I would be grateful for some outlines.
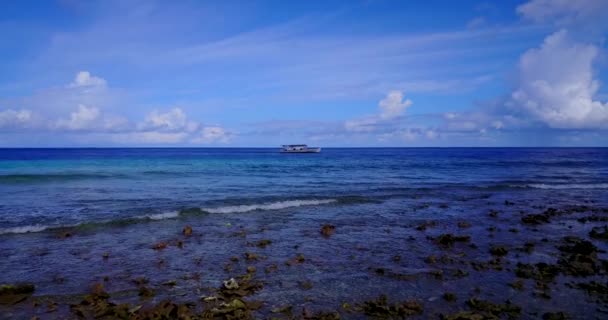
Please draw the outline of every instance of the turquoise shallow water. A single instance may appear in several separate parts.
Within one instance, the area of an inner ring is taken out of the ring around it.
[[[605,216],[608,211],[608,149],[325,149],[319,154],[284,155],[273,149],[0,149],[0,283],[29,282],[36,284],[36,297],[64,297],[88,292],[94,283],[102,283],[117,301],[150,305],[168,297],[177,301],[200,301],[200,296],[213,295],[224,280],[246,273],[249,266],[257,267],[255,277],[264,283],[264,289],[250,298],[265,302],[258,316],[269,317],[273,308],[292,304],[295,309],[336,310],[345,302],[354,304],[386,294],[392,299],[417,299],[425,305],[421,320],[468,308],[465,301],[473,296],[502,304],[507,298],[523,308],[522,318],[536,318],[548,311],[566,310],[574,319],[602,318],[602,304],[572,285],[582,281],[606,281],[606,273],[580,278],[561,275],[551,283],[551,300],[535,294],[534,280],[527,279],[523,291],[512,289],[517,263],[557,263],[561,256],[558,247],[566,235],[587,238],[593,227],[605,226],[605,220],[582,223],[576,219],[593,216]],[[69,301],[53,314],[28,302],[10,308],[0,306],[0,317],[24,318],[36,315],[50,319],[70,314]],[[549,206],[572,213],[552,218],[550,224],[522,225],[522,215],[543,213]],[[435,238],[444,233],[469,235],[472,241],[446,249],[437,245]],[[478,268],[494,258],[489,252],[491,245],[503,245],[510,252],[500,260],[501,270]],[[141,301],[133,280],[144,277],[157,296]],[[318,230],[325,222],[336,226],[336,233],[329,238],[321,237]],[[606,260],[607,242],[590,239],[600,249],[599,258]],[[447,305],[441,297],[445,291],[457,293],[458,301]],[[292,267],[285,263],[301,253],[307,261]],[[194,235],[186,238],[180,233],[185,225],[193,226]],[[447,257],[450,262],[429,263],[432,256]],[[153,250],[153,245],[163,241],[169,244],[165,250]],[[257,240],[271,240],[266,248],[255,247]],[[522,249],[527,242],[536,244],[532,253]],[[245,260],[246,251],[260,257],[254,261]],[[427,230],[419,230],[418,225],[432,221]],[[302,289],[302,282],[311,282],[312,288]],[[345,319],[362,317],[344,312]],[[176,281],[176,286],[164,286],[165,281]],[[275,264],[277,271],[262,271]]]

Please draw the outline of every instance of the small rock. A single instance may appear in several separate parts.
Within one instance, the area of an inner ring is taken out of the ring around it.
[[[490,253],[495,256],[503,256],[507,255],[508,251],[507,249],[501,246],[492,246],[490,249]]]
[[[329,237],[335,233],[335,231],[336,227],[330,224],[326,224],[322,226],[320,232],[324,237]]]
[[[443,299],[449,302],[455,301],[456,300],[456,296],[455,294],[450,292],[447,292],[443,294]]]
[[[542,317],[543,320],[566,320],[571,318],[565,313],[563,312],[546,312],[548,313],[544,313]]]
[[[234,278],[230,278],[230,279],[223,282],[223,285],[226,289],[231,290],[237,289],[239,288],[239,284],[238,283]]]
[[[154,244],[152,248],[152,249],[157,250],[162,250],[166,248],[167,248],[168,244],[165,242],[159,242],[155,244]]]
[[[267,239],[264,239],[259,241],[255,244],[257,247],[264,248],[272,243],[272,241]]]
[[[471,227],[471,224],[467,222],[463,221],[459,222],[458,223],[458,227],[461,228],[467,228]]]
[[[604,227],[594,227],[589,234],[590,237],[596,239],[608,240],[608,227],[606,226],[602,226]]]

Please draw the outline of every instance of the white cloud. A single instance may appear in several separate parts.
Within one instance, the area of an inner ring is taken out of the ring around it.
[[[146,116],[144,122],[139,125],[139,130],[150,130],[173,131],[182,131],[193,132],[197,130],[199,126],[198,123],[192,121],[188,121],[186,114],[181,108],[174,108],[164,113],[160,113],[157,111],[153,111]]]
[[[517,7],[517,12],[525,18],[537,22],[553,22],[560,25],[575,24],[587,24],[596,19],[606,15],[608,12],[608,1],[604,0],[532,0]]]
[[[518,67],[519,77],[519,87],[511,94],[512,100],[507,104],[513,108],[520,110],[553,128],[595,128],[608,126],[608,104],[593,100],[600,84],[593,77],[593,62],[598,54],[598,48],[594,45],[578,43],[569,39],[567,31],[561,30],[547,37],[539,48],[531,49],[524,53],[520,59]]]
[[[90,107],[80,104],[77,110],[71,113],[69,119],[59,119],[50,125],[50,130],[83,131],[101,133],[123,132],[131,130],[131,126],[126,118],[120,116],[104,114],[102,112],[98,107]]]
[[[185,132],[166,132],[148,131],[146,132],[134,132],[123,134],[114,135],[113,140],[117,143],[154,144],[173,144],[185,142],[189,134]]]
[[[172,108],[165,112],[153,111],[147,114],[142,121],[130,120],[120,114],[127,104],[124,96],[116,93],[119,89],[108,88],[105,79],[93,76],[88,71],[81,71],[75,76],[74,81],[66,85],[41,90],[28,97],[13,101],[0,101],[0,103],[10,103],[18,105],[22,109],[8,109],[0,112],[0,128],[3,132],[30,133],[37,131],[47,133],[60,132],[74,135],[67,139],[80,140],[92,139],[101,144],[105,141],[121,144],[167,144],[190,143],[228,143],[235,135],[218,125],[203,127],[196,121],[189,120],[185,112],[180,108]]]
[[[493,121],[491,125],[492,125],[492,127],[498,130],[502,129],[503,127],[504,129],[504,123],[502,121],[498,120],[494,121]]]
[[[425,134],[425,136],[429,139],[434,139],[438,137],[439,135],[439,133],[437,131],[433,130],[427,130]]]
[[[232,134],[228,132],[223,128],[219,126],[207,126],[202,129],[199,135],[192,140],[193,143],[226,143],[230,142],[232,138]]]
[[[379,120],[377,117],[369,117],[365,118],[344,121],[344,127],[347,131],[356,132],[370,132],[374,131]]]
[[[87,71],[79,71],[76,75],[72,83],[67,86],[73,88],[80,87],[106,87],[106,81],[102,78],[93,76]]]
[[[404,99],[404,94],[400,91],[392,91],[387,94],[387,96],[379,102],[379,106],[381,110],[380,118],[385,119],[392,119],[399,116],[403,114],[408,107],[412,105],[412,101],[409,99]]]
[[[18,110],[9,109],[4,111],[0,111],[0,128],[12,128],[22,126],[26,124],[31,121],[32,115],[32,111],[24,109]]]
[[[62,119],[58,120],[54,126],[55,128],[60,129],[77,130],[90,129],[97,126],[98,121],[101,113],[99,109],[94,107],[88,107],[84,105],[78,105],[78,111],[72,112],[69,119]]]
[[[413,141],[417,140],[420,136],[420,130],[418,129],[414,129],[408,128],[402,132],[402,136],[404,140],[409,141]]]
[[[395,119],[403,114],[409,106],[413,104],[410,99],[405,99],[403,93],[400,91],[390,91],[386,97],[379,101],[378,105],[380,110],[379,114],[345,121],[344,124],[344,129],[351,132],[364,133],[368,133],[376,131],[381,124],[389,122]]]

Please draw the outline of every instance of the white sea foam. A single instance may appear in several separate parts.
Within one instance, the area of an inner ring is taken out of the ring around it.
[[[203,210],[210,213],[243,213],[258,210],[278,210],[292,207],[309,206],[319,205],[332,203],[338,201],[335,199],[321,199],[317,200],[291,200],[260,204],[245,205],[229,206],[213,208],[204,208]]]
[[[608,189],[608,183],[600,183],[598,184],[561,184],[557,185],[539,184],[529,184],[528,187],[540,189]]]
[[[332,203],[338,201],[335,199],[319,199],[317,200],[291,200],[268,203],[247,205],[228,206],[202,209],[203,210],[210,213],[242,213],[259,210],[278,210],[292,207],[309,206],[319,205]],[[49,226],[37,224],[35,225],[31,225],[0,229],[0,235],[5,234],[16,234],[40,232],[48,229],[64,227],[78,227],[79,224],[59,226]],[[160,220],[178,218],[180,214],[178,211],[171,211],[155,214],[136,216],[135,219],[146,220]],[[102,224],[109,222],[98,222]]]
[[[169,211],[171,212],[167,212],[156,214],[154,214],[143,216],[140,218],[154,220],[159,220],[176,218],[179,216],[179,212],[177,211]]]
[[[34,225],[31,225],[15,227],[10,228],[0,229],[0,234],[17,234],[24,233],[39,232],[47,229],[50,227],[43,225],[38,224]]]

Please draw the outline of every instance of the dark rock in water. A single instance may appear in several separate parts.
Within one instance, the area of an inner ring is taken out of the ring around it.
[[[311,281],[301,281],[300,283],[299,281],[299,286],[304,290],[308,290],[312,289],[313,285]]]
[[[465,221],[462,221],[458,222],[458,227],[461,228],[467,228],[471,227],[471,224]]]
[[[136,277],[138,278],[134,278],[132,281],[135,285],[140,286],[144,285],[149,283],[149,280],[145,277]]]
[[[589,234],[590,237],[593,238],[597,239],[608,240],[608,226],[605,226],[601,227],[594,227]]]
[[[455,236],[451,234],[442,234],[436,239],[437,243],[445,247],[451,247],[456,242],[467,242],[470,240],[470,236]]]
[[[223,296],[228,298],[237,297],[244,297],[252,294],[262,289],[263,287],[262,283],[257,281],[253,281],[251,273],[240,277],[238,277],[238,281],[233,278],[229,280],[224,282],[224,285],[220,288],[220,292]]]
[[[453,293],[449,292],[445,292],[443,295],[443,299],[449,302],[455,301],[456,299],[456,295]]]
[[[494,320],[499,318],[492,316],[493,317],[489,317],[486,315],[478,312],[466,311],[462,311],[449,315],[440,314],[440,319],[445,320],[483,320],[490,319]]]
[[[32,284],[26,283],[21,283],[19,284],[12,284],[14,285],[6,284],[0,285],[0,295],[11,294],[26,294],[33,293],[36,287]]]
[[[544,313],[542,317],[543,320],[566,320],[571,318],[564,312],[546,312],[548,313]]]
[[[499,212],[495,210],[491,209],[493,210],[490,210],[489,214],[488,214],[489,216],[494,218],[498,216]]]
[[[479,261],[475,261],[471,262],[471,265],[475,271],[484,271],[492,269],[493,270],[497,270],[499,271],[503,269],[503,267],[501,263],[503,261],[498,257],[495,258],[490,260],[486,262]]]
[[[550,222],[549,218],[550,217],[543,214],[530,214],[521,218],[521,221],[526,224],[538,225],[541,224],[548,223]]]
[[[507,200],[506,199],[504,203],[506,206],[510,206],[515,205],[515,203]]]
[[[539,296],[546,299],[551,299],[551,295],[550,294],[551,290],[549,286],[546,282],[538,281],[536,281],[535,285],[535,289],[533,293],[534,295]]]
[[[608,303],[608,282],[604,283],[605,284],[594,281],[589,282],[576,284],[575,287],[586,291],[588,295],[597,297],[605,303]]]
[[[491,302],[473,298],[467,301],[467,304],[470,308],[482,313],[487,317],[493,318],[495,317],[499,317],[504,314],[509,317],[519,317],[521,311],[521,307],[514,305],[508,300],[503,304],[496,304]]]
[[[255,253],[247,252],[244,255],[246,260],[249,261],[257,261],[259,258]]]
[[[193,232],[193,230],[191,226],[188,225],[184,227],[182,231],[183,235],[189,237],[187,236],[191,236]]]
[[[604,216],[592,215],[591,216],[583,217],[576,220],[581,223],[592,222],[607,222],[608,220],[608,216]]]
[[[337,320],[341,319],[340,314],[337,312],[321,312],[313,314],[309,313],[304,310],[303,311],[302,315],[304,319],[311,320]]]
[[[162,250],[168,247],[168,243],[164,242],[158,242],[152,246],[152,249],[157,250]]]
[[[335,233],[335,231],[336,227],[330,224],[326,224],[322,226],[320,232],[324,237],[329,237]]]
[[[566,253],[576,254],[589,255],[597,253],[597,248],[589,241],[578,238],[578,237],[569,236],[563,238],[564,245],[558,247],[559,250]]]
[[[596,274],[602,269],[603,262],[597,257],[598,249],[591,242],[575,237],[567,237],[563,238],[564,245],[558,247],[562,254],[558,262],[563,272],[568,275],[577,276],[588,276]]]
[[[272,241],[267,239],[262,239],[264,240],[260,240],[255,243],[255,246],[262,248],[264,248],[272,243]]]
[[[534,250],[535,244],[531,242],[527,242],[524,244],[524,248],[523,248],[526,253],[530,253]]]
[[[558,274],[560,270],[560,268],[556,266],[541,262],[534,265],[530,264],[518,263],[515,272],[518,277],[536,279],[534,280],[549,282],[553,280]]]
[[[290,266],[303,263],[306,260],[304,256],[305,255],[299,254],[297,256],[291,259],[286,262],[286,265]]]
[[[149,298],[155,296],[155,291],[145,286],[141,286],[138,294],[139,296],[145,298]]]
[[[389,304],[388,299],[386,295],[382,295],[375,300],[364,302],[360,308],[366,316],[385,319],[398,318],[402,318],[415,315],[422,313],[423,309],[422,305],[418,301],[410,300],[399,303]]]
[[[421,224],[416,227],[416,230],[421,231],[423,231],[430,227],[434,227],[436,226],[436,222],[434,221],[428,221]]]
[[[492,255],[499,256],[503,256],[507,255],[508,251],[507,249],[502,246],[493,246],[490,248],[490,252]]]
[[[520,291],[524,289],[524,284],[523,280],[519,279],[521,280],[517,280],[510,284],[508,285],[515,289]]]
[[[272,264],[267,266],[266,266],[264,270],[266,274],[270,273],[275,272],[278,270],[278,266],[276,264]]]
[[[10,285],[8,284],[0,285],[0,305],[12,305],[20,302],[24,300],[28,297],[34,292],[35,288],[33,284],[22,283],[20,284],[16,284]]]

